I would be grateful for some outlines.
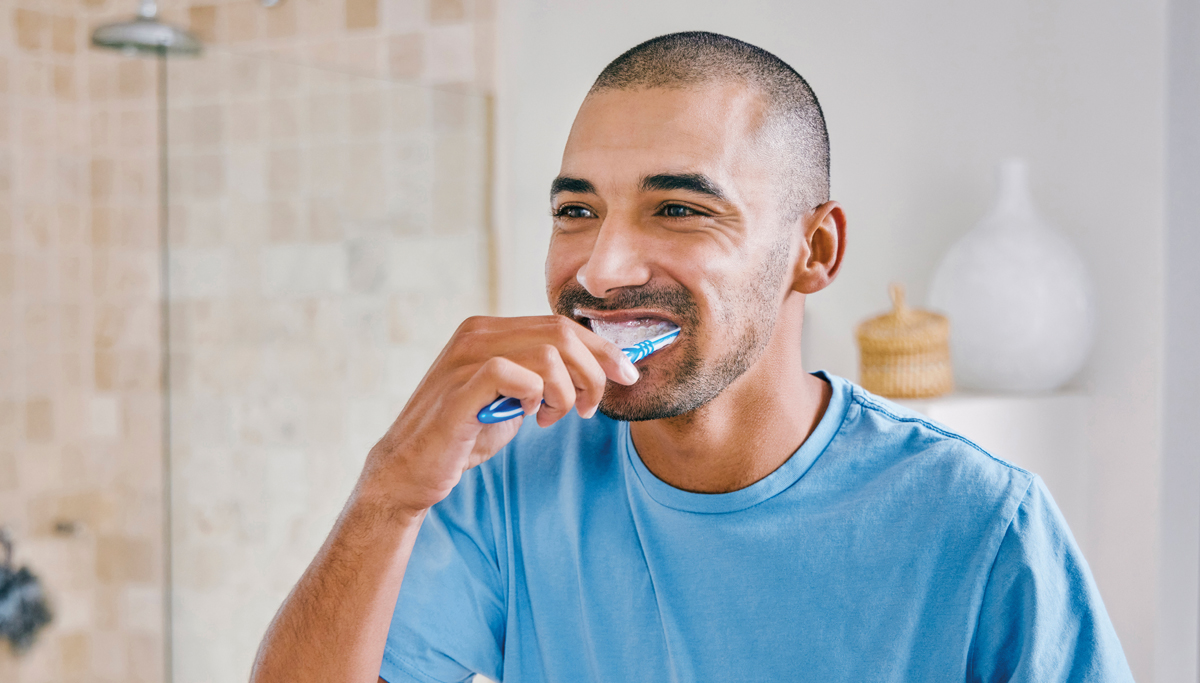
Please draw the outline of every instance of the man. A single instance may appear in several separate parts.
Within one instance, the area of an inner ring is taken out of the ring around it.
[[[833,282],[845,247],[845,212],[828,197],[828,141],[819,104],[803,79],[775,56],[729,37],[683,32],[648,41],[618,58],[603,71],[577,114],[552,190],[553,233],[545,272],[555,317],[469,320],[454,335],[390,430],[369,454],[360,482],[324,546],[279,612],[260,649],[255,681],[463,681],[475,673],[506,681],[727,681],[1132,680],[1124,656],[1080,552],[1040,480],[983,452],[969,441],[834,376],[804,373],[799,352],[805,297]],[[660,327],[667,322],[681,328],[677,342],[633,366],[597,329]],[[501,395],[518,398],[527,418],[484,426],[476,413]]]

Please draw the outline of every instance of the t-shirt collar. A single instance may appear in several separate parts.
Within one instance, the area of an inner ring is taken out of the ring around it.
[[[620,433],[619,440],[621,449],[625,452],[625,461],[632,470],[633,477],[653,500],[664,506],[683,511],[712,514],[736,512],[754,506],[784,491],[801,478],[833,439],[844,420],[850,401],[850,384],[844,379],[819,371],[812,374],[831,384],[832,395],[823,416],[810,436],[786,462],[763,479],[742,489],[726,493],[712,494],[690,492],[671,486],[654,475],[645,465],[634,447],[627,422],[619,423]]]

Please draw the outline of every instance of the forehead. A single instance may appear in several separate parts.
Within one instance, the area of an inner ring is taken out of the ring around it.
[[[684,89],[649,88],[609,90],[589,95],[581,107],[573,125],[563,156],[562,175],[585,178],[597,184],[639,179],[647,175],[664,172],[698,172],[731,182],[740,177],[759,176],[767,163],[757,136],[764,120],[765,106],[763,96],[743,85],[734,83],[719,83]]]

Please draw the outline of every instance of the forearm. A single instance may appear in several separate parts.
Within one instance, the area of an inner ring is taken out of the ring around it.
[[[406,568],[424,513],[413,516],[392,512],[357,495],[351,498],[325,543],[274,618],[261,644],[251,679],[253,683],[292,683],[340,681],[370,683],[377,681],[391,618]]]
[[[637,380],[637,371],[618,347],[562,315],[515,319],[472,318],[462,324],[390,428],[369,453],[357,488],[325,543],[278,612],[263,640],[252,675],[252,683],[377,682],[396,599],[425,511],[447,497],[466,471],[490,458],[517,434],[522,420],[483,425],[477,417],[480,408],[501,395],[519,398],[531,413],[550,395],[554,406],[536,410],[538,423],[546,427],[574,407],[586,413],[595,410],[609,378],[627,385]],[[576,388],[581,381],[586,387],[579,403]]]

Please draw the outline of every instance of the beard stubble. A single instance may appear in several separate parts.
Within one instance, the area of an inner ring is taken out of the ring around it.
[[[572,318],[576,307],[608,312],[642,307],[666,312],[679,322],[682,330],[672,364],[665,367],[658,364],[643,365],[643,375],[639,382],[627,387],[608,380],[598,411],[615,420],[631,422],[673,418],[689,414],[710,402],[748,370],[762,354],[771,338],[779,312],[779,285],[788,265],[788,249],[785,243],[775,245],[757,277],[750,275],[750,283],[722,307],[723,313],[712,324],[714,329],[740,329],[729,346],[713,360],[705,359],[699,352],[698,339],[704,332],[698,306],[690,291],[682,286],[648,286],[623,289],[604,299],[594,297],[574,280],[562,287],[555,303],[555,313]]]

